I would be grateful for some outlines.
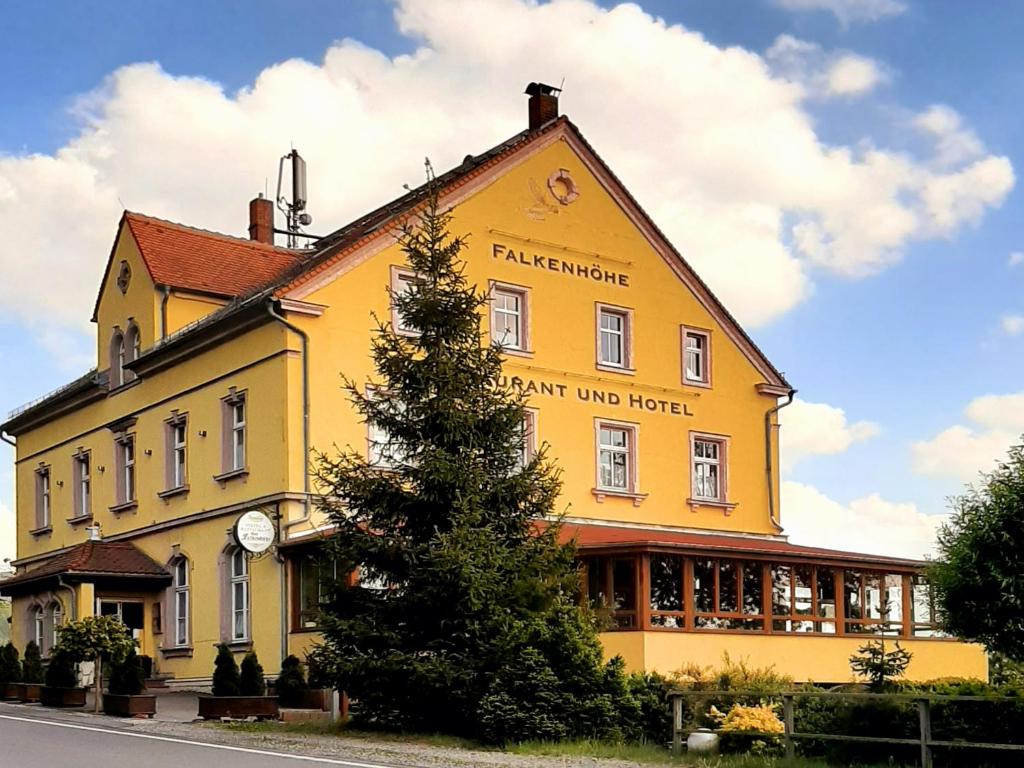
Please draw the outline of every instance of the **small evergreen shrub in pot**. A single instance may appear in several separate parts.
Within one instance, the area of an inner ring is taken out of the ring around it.
[[[78,677],[75,660],[58,646],[51,655],[45,672],[44,685],[41,691],[41,701],[43,705],[55,707],[75,707],[84,706],[86,702],[86,688],[78,686]]]
[[[20,684],[22,677],[22,670],[18,650],[12,643],[8,642],[0,651],[0,696],[7,700],[20,700]]]
[[[215,663],[211,695],[199,695],[199,717],[206,719],[237,718],[253,717],[262,718],[276,718],[279,712],[277,698],[266,694],[266,683],[256,653],[250,651],[243,660],[241,674],[229,645],[219,644]]]
[[[103,694],[103,706],[105,714],[123,717],[152,717],[156,712],[156,696],[145,692],[145,676],[140,657],[132,650],[119,662],[114,665],[110,675],[108,692]]]
[[[38,645],[33,641],[29,641],[26,646],[22,666],[21,702],[26,703],[35,703],[40,701],[42,684],[44,680],[44,670]]]
[[[324,709],[324,692],[320,690],[311,690],[307,682],[301,661],[295,655],[290,655],[283,660],[280,674],[275,683],[275,689],[280,705],[289,708],[312,709]]]

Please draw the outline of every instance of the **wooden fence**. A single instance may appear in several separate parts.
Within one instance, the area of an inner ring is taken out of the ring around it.
[[[939,740],[932,738],[931,709],[933,702],[985,702],[995,704],[1002,702],[1022,703],[1020,699],[978,696],[891,694],[878,693],[819,691],[808,690],[759,695],[766,699],[782,699],[784,731],[781,735],[787,759],[795,757],[795,744],[797,740],[837,741],[918,746],[920,753],[920,765],[924,768],[933,768],[932,750],[936,747],[970,748],[991,750],[1024,751],[1024,744],[1018,744]],[[918,738],[908,738],[799,732],[794,728],[794,701],[801,698],[853,699],[915,703],[918,715],[919,733]],[[683,706],[686,699],[727,698],[744,698],[759,697],[757,693],[738,691],[714,691],[674,690],[669,693],[672,710],[673,732],[672,748],[674,753],[680,754],[689,732],[683,725]],[[762,732],[733,732],[732,735],[765,736]]]

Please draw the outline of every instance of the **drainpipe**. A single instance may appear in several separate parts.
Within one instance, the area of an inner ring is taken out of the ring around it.
[[[58,583],[60,587],[67,590],[70,596],[69,604],[70,604],[71,621],[77,621],[78,616],[77,605],[77,596],[72,586],[64,582],[62,575],[58,574]]]
[[[769,409],[765,414],[766,471],[769,495],[769,510],[770,522],[781,532],[782,526],[776,515],[774,493],[772,449],[772,434],[773,426],[771,417],[785,407],[791,404],[796,393],[796,389],[791,389],[788,394],[786,402],[777,405]]]
[[[171,291],[170,287],[166,285],[162,287],[163,293],[161,301],[160,315],[161,323],[161,332],[160,336],[161,340],[165,340],[167,336],[167,328],[168,324],[167,315],[167,306]]]
[[[15,448],[17,447],[16,441],[12,438],[6,435],[4,432],[0,431],[0,440],[10,445]]]

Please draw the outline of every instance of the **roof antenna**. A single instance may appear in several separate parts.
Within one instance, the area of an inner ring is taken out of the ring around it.
[[[281,157],[279,164],[279,170],[276,199],[277,208],[285,214],[287,225],[287,247],[294,249],[298,247],[298,238],[302,236],[301,227],[307,226],[312,223],[312,216],[305,211],[307,201],[306,162],[293,147],[289,153]],[[290,160],[291,166],[291,175],[292,193],[290,202],[282,192],[286,160]]]

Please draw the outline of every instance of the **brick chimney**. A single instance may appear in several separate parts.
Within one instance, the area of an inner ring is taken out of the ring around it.
[[[530,96],[528,104],[529,122],[529,129],[534,130],[555,119],[559,116],[558,99],[561,89],[543,83],[531,82],[526,88],[525,93]]]
[[[251,240],[274,245],[274,207],[272,201],[264,198],[262,192],[258,197],[250,201],[249,208],[249,235]]]

